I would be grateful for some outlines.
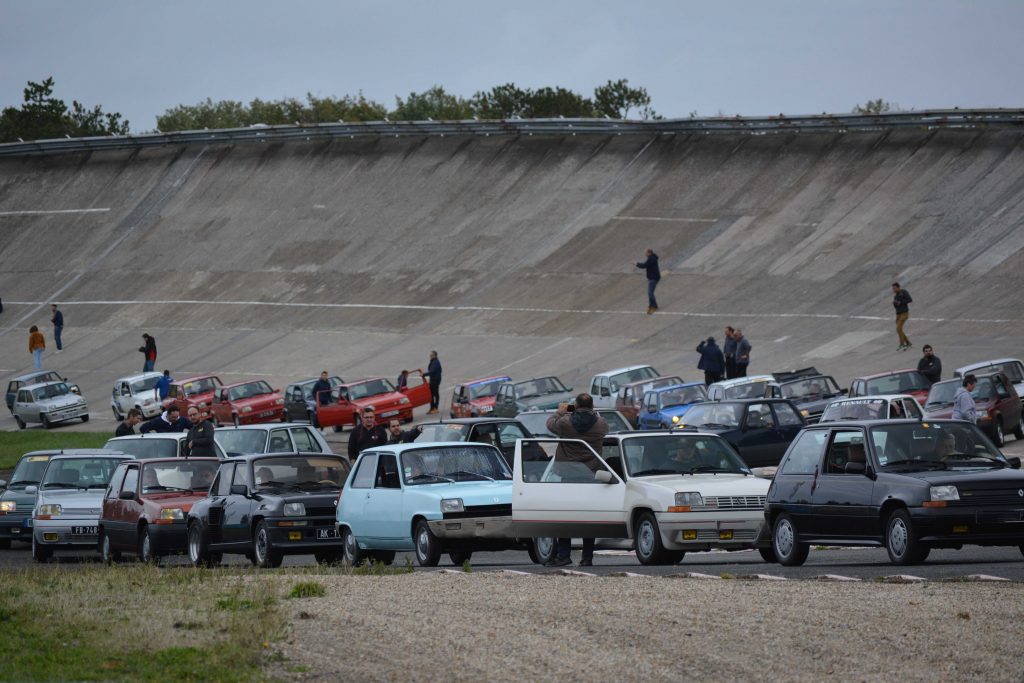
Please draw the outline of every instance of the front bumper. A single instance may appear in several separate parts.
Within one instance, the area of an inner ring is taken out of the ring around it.
[[[1024,508],[1006,508],[971,506],[956,506],[944,508],[909,508],[909,514],[919,540],[927,544],[940,545],[960,545],[965,544],[988,545],[1024,545]]]
[[[272,409],[239,414],[239,424],[258,424],[281,421],[285,413],[283,405]]]
[[[707,513],[700,512],[682,513],[656,513],[663,546],[669,549],[693,551],[712,548],[732,550],[757,547],[765,523],[763,510],[723,513],[719,512]]]
[[[75,406],[68,408],[61,409],[46,413],[47,418],[51,423],[62,422],[77,419],[84,415],[88,415],[88,406],[84,404],[83,405]]]
[[[26,542],[31,542],[31,520],[30,511],[17,511],[0,515],[0,539],[9,539],[22,540]]]
[[[98,516],[89,518],[80,517],[76,518],[61,517],[57,519],[42,520],[38,519],[32,519],[32,532],[35,542],[41,546],[53,549],[67,548],[74,549],[97,548],[98,540],[98,533],[75,533],[83,528],[94,530],[98,527]]]
[[[169,524],[152,523],[148,527],[152,545],[152,553],[156,555],[175,554],[184,553],[187,549],[187,525],[186,520],[176,520]]]
[[[266,520],[270,540],[275,549],[286,554],[307,554],[323,549],[342,549],[342,543],[335,519],[321,517],[313,518],[289,517],[287,518],[268,518]],[[319,538],[321,531],[326,531],[329,536],[325,538]]]
[[[508,515],[495,517],[472,517],[452,519],[431,520],[427,523],[434,535],[443,539],[464,539],[495,538],[504,539],[513,538],[512,527],[512,516]]]

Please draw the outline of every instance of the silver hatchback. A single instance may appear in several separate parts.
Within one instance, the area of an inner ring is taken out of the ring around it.
[[[19,428],[24,430],[29,423],[40,423],[48,429],[61,422],[76,419],[86,423],[89,419],[88,405],[84,397],[74,393],[67,383],[61,382],[49,382],[20,387],[13,403],[12,412]]]

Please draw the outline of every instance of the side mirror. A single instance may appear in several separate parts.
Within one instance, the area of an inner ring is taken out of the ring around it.
[[[27,485],[25,489],[25,493],[28,494],[34,494],[38,492],[38,486],[34,485]]]
[[[118,496],[119,500],[135,500],[136,496],[134,491],[129,490],[125,490],[120,492]]]
[[[71,392],[76,394],[77,395],[81,395],[81,391],[78,385],[72,385],[69,387]]]
[[[839,391],[839,395],[841,396],[845,396],[849,394],[851,390],[847,389],[840,389]]]
[[[248,491],[246,484],[232,484],[230,487],[230,494],[235,495],[248,496]]]
[[[861,462],[847,462],[844,467],[844,472],[848,474],[864,474],[866,471],[866,464]]]
[[[606,470],[600,470],[595,473],[595,481],[606,484],[611,484],[615,482],[614,478],[612,477],[611,473]]]
[[[1007,461],[1012,469],[1021,469],[1021,457],[1012,457],[1007,459]]]

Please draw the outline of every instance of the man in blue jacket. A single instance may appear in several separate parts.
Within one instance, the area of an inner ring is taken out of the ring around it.
[[[696,348],[697,353],[701,356],[697,366],[699,370],[703,370],[705,375],[705,384],[708,385],[721,380],[725,365],[725,360],[721,348],[716,345],[714,337],[708,337],[707,339],[700,342]]]
[[[652,249],[648,248],[645,253],[647,257],[645,261],[636,263],[636,267],[645,269],[648,283],[648,300],[649,304],[647,314],[651,314],[658,310],[658,306],[655,296],[655,290],[657,285],[660,280],[660,271],[658,263],[658,256],[654,253]]]

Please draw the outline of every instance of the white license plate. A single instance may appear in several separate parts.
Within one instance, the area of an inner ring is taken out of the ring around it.
[[[390,411],[381,413],[381,417],[390,417],[399,414],[400,410],[392,410],[394,411]]]
[[[73,526],[71,529],[71,535],[97,535],[97,526]]]
[[[259,413],[258,417],[266,417],[270,416],[274,414],[274,413],[273,409],[269,411],[264,411],[260,413]]]
[[[317,539],[331,539],[338,538],[338,533],[337,529],[333,528],[318,528],[317,531]]]

